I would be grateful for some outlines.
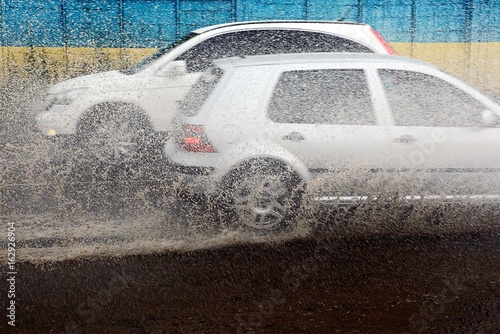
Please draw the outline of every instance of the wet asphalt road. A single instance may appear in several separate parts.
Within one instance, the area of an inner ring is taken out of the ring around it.
[[[318,237],[279,244],[243,245],[211,250],[126,257],[118,259],[93,259],[40,265],[18,264],[17,293],[16,330],[6,327],[6,319],[0,325],[1,332],[30,333],[411,333],[497,333],[500,325],[500,236],[497,232],[414,237],[342,238]]]

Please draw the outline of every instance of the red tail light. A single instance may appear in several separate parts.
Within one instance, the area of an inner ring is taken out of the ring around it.
[[[375,36],[381,43],[384,47],[388,53],[388,54],[393,55],[397,55],[397,53],[395,51],[387,42],[376,30],[372,28],[372,32]]]
[[[215,153],[217,152],[216,148],[212,145],[206,136],[202,125],[182,124],[182,134],[180,142],[182,148],[187,151],[192,152]]]

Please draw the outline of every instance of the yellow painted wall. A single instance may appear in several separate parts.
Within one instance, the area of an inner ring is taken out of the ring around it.
[[[38,47],[0,47],[0,57],[1,71],[0,73],[4,78],[9,75],[23,76],[38,75],[43,74],[62,79],[95,72],[113,69],[127,68],[141,59],[153,53],[157,49],[128,49],[106,48],[99,49],[89,48]]]
[[[398,54],[426,61],[432,63],[476,87],[480,89],[491,91],[496,93],[500,93],[500,42],[491,42],[487,43],[390,43]]]

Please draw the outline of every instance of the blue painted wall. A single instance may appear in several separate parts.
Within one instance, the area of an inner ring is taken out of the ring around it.
[[[4,46],[32,46],[105,47],[158,47],[171,43],[196,28],[213,24],[237,21],[275,19],[336,20],[359,21],[372,24],[389,42],[500,42],[500,0],[289,0],[65,0],[0,0],[0,43]]]

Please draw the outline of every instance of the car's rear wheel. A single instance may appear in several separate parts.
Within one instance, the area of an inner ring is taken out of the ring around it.
[[[146,137],[146,131],[144,119],[140,115],[129,108],[124,107],[120,108],[116,106],[110,107],[103,106],[98,108],[84,121],[80,128],[80,135],[85,148],[91,155],[101,162],[109,164],[121,164],[137,160],[140,156]]]
[[[280,166],[254,165],[238,170],[230,175],[231,181],[230,186],[226,187],[228,198],[228,207],[233,216],[232,222],[249,230],[274,231],[288,230],[294,226],[295,218],[301,201],[302,193],[302,189],[299,176],[287,170]]]

